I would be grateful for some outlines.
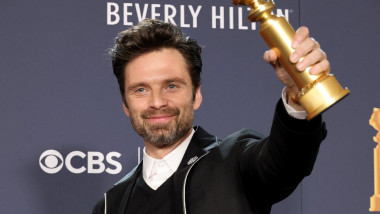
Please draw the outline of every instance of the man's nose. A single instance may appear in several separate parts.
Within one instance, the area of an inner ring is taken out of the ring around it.
[[[163,107],[166,107],[168,102],[167,98],[164,95],[161,91],[156,91],[152,92],[150,100],[150,107],[152,108],[159,109]]]

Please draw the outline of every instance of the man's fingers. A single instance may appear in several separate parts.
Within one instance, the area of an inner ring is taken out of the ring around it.
[[[265,52],[263,56],[264,60],[274,67],[276,69],[280,67],[281,67],[280,62],[279,64],[278,59],[276,54],[273,50],[269,50]]]
[[[306,27],[302,26],[297,30],[292,42],[292,46],[295,50],[302,42],[303,44],[303,41],[309,37],[309,29]]]
[[[306,69],[307,67],[312,66],[323,60],[325,60],[327,57],[325,53],[320,49],[316,49],[311,52],[299,61],[296,66],[299,71],[302,71]]]
[[[299,45],[291,55],[290,58],[291,62],[296,63],[304,56],[308,54],[314,50],[319,49],[320,47],[319,43],[312,38],[307,38]]]
[[[326,59],[325,59],[320,62],[312,66],[312,67],[309,72],[314,75],[322,72],[325,72],[326,75],[330,73],[330,65],[328,60]]]
[[[265,52],[263,56],[264,60],[269,63],[272,63],[277,60],[277,57],[274,51],[273,50],[269,50]]]

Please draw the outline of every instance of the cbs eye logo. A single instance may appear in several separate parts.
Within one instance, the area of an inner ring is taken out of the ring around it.
[[[64,160],[63,157],[58,151],[54,150],[48,150],[44,152],[43,152],[40,157],[39,162],[41,169],[47,173],[52,174],[59,172],[62,168],[64,164]]]
[[[52,174],[58,173],[62,169],[64,165],[67,170],[74,174],[78,174],[86,172],[90,174],[99,174],[105,171],[109,174],[116,174],[120,173],[122,169],[122,165],[115,159],[120,157],[122,155],[117,152],[110,152],[104,156],[101,152],[91,151],[86,153],[79,151],[72,151],[64,158],[58,151],[54,150],[47,150],[41,154],[39,160],[39,164],[42,170],[47,173]],[[72,161],[74,159],[82,159],[88,162],[78,167],[73,166]]]

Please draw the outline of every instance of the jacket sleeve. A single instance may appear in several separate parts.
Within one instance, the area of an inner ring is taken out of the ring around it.
[[[238,147],[238,158],[239,166],[243,179],[248,190],[248,194],[251,199],[256,201],[261,200],[271,204],[275,203],[283,199],[292,193],[305,176],[310,175],[314,165],[318,152],[320,144],[325,137],[327,132],[321,116],[319,116],[310,121],[295,119],[289,116],[284,107],[281,101],[277,104],[270,135],[262,140],[253,139],[244,137],[237,143]]]

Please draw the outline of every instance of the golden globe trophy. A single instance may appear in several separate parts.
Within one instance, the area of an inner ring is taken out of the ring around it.
[[[271,14],[274,7],[274,3],[272,0],[268,1],[262,0],[232,0],[234,5],[245,5],[250,7],[251,11],[248,17],[248,19],[252,22],[260,21],[260,34],[265,41],[269,48],[275,51],[281,64],[286,70],[294,81],[300,92],[298,97],[298,101],[304,108],[307,114],[307,121],[318,115],[349,94],[350,93],[348,89],[343,89],[334,76],[321,73],[317,75],[312,75],[308,72],[311,68],[307,68],[301,72],[296,69],[295,64],[291,62],[289,58],[294,50],[291,45],[295,32],[291,26],[284,17],[278,17]]]

